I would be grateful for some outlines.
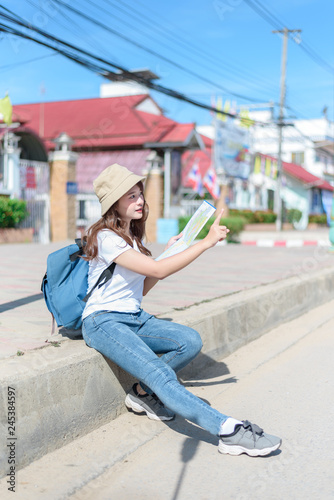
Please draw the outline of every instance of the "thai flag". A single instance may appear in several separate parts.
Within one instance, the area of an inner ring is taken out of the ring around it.
[[[203,181],[204,186],[205,186],[214,199],[218,199],[220,195],[220,189],[218,184],[217,177],[216,173],[213,167],[209,167],[209,168],[206,173],[204,178]]]
[[[199,166],[198,163],[194,163],[187,177],[187,184],[190,187],[201,196],[203,196],[203,186],[202,179]]]

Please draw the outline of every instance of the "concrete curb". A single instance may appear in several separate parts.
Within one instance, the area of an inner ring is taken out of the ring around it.
[[[28,352],[22,357],[5,358],[0,367],[0,409],[1,420],[0,425],[3,442],[0,466],[0,478],[8,472],[6,441],[8,435],[7,410],[7,386],[15,387],[16,396],[16,466],[18,470],[44,455],[97,428],[125,412],[124,395],[133,382],[130,376],[95,351],[87,347],[82,339],[63,341],[60,347],[49,345],[44,348]],[[313,308],[334,298],[334,269],[328,268],[317,272],[301,275],[220,298],[161,316],[191,326],[201,333],[204,345],[202,353],[180,373],[181,378],[190,377],[201,368],[223,357],[282,323],[294,318]]]
[[[284,240],[264,239],[250,240],[245,240],[241,241],[242,245],[254,246],[267,247],[285,247],[290,248],[294,247],[315,246],[330,247],[331,245],[329,241],[325,240],[302,240],[298,239]]]

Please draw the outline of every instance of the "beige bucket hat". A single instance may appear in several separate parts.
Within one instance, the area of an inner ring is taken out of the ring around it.
[[[145,180],[145,177],[138,176],[125,167],[115,163],[107,168],[94,180],[93,184],[95,193],[99,199],[101,206],[101,215],[103,216],[109,209],[116,202],[128,191],[139,182]]]

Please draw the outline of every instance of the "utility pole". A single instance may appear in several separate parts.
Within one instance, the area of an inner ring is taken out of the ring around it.
[[[277,214],[276,225],[276,231],[282,231],[282,203],[281,198],[282,176],[282,144],[284,121],[283,122],[284,114],[286,87],[286,72],[288,39],[289,33],[301,33],[300,29],[290,30],[287,27],[282,30],[276,30],[272,33],[279,33],[283,34],[283,43],[282,56],[281,69],[280,92],[280,107],[278,123],[278,130],[279,134],[278,147],[277,175],[276,188],[276,210]]]

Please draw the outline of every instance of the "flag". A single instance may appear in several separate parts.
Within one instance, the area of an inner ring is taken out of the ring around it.
[[[228,113],[230,112],[231,104],[229,100],[226,100],[223,107],[223,101],[221,97],[220,96],[217,100],[216,107],[219,111],[225,111],[223,112]],[[218,112],[216,116],[217,116],[217,119],[224,121],[226,121],[228,117],[229,116],[221,112]]]
[[[203,184],[207,189],[214,199],[218,199],[220,195],[220,189],[218,184],[217,177],[216,173],[213,167],[211,165],[207,171],[203,180]]]
[[[265,158],[265,175],[268,177],[272,176],[271,175],[271,171],[272,163],[270,158]]]
[[[227,114],[228,113],[230,112],[231,104],[229,100],[226,100],[224,106],[224,110]],[[225,114],[224,116],[223,114],[223,120],[226,121],[228,117],[229,116]]]
[[[217,110],[222,111],[223,107],[223,102],[221,97],[218,97],[216,104],[216,109],[219,109]],[[219,112],[216,114],[216,118],[223,121],[225,120],[225,117],[223,113]]]
[[[277,170],[278,172],[277,160],[273,160],[272,165],[272,178],[275,179],[277,178]]]
[[[196,161],[192,167],[187,177],[187,185],[188,185],[196,192],[201,196],[203,196],[203,188],[202,179],[199,167],[199,165]]]
[[[248,109],[241,109],[240,112],[240,126],[243,127],[247,128],[247,129],[254,124],[254,120],[253,120],[249,117],[249,113]]]
[[[261,172],[261,157],[257,155],[256,157],[255,155],[254,168],[254,174],[260,174]]]
[[[8,126],[12,123],[12,105],[10,99],[8,95],[7,95],[2,99],[0,99],[0,114],[2,114],[3,120]]]

